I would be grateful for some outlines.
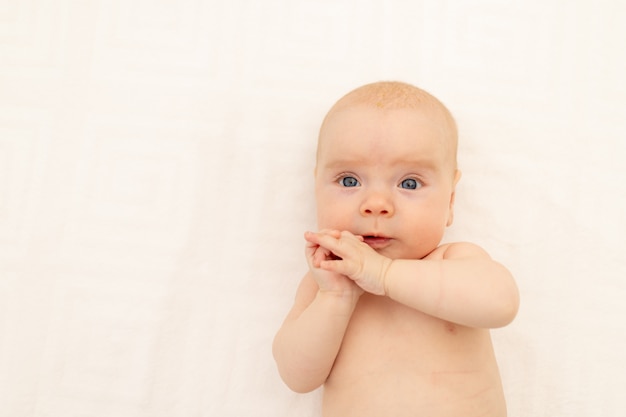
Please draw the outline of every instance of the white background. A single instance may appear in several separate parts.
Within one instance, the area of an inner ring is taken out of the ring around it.
[[[289,306],[304,269],[302,232],[315,227],[311,180],[317,129],[327,109],[344,93],[366,82],[390,78],[411,82],[437,95],[455,114],[461,131],[459,163],[465,175],[459,185],[456,220],[445,239],[478,242],[514,272],[522,294],[521,310],[514,324],[493,332],[511,416],[623,416],[626,381],[626,257],[626,114],[625,3],[621,1],[285,0],[258,1],[178,0],[0,0],[0,417],[75,417],[318,416],[319,391],[305,396],[290,392],[279,379],[271,355],[271,341]]]

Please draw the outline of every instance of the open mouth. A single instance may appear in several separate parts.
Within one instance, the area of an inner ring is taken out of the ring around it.
[[[388,246],[391,241],[391,238],[384,237],[380,236],[363,236],[364,242],[374,249],[377,249],[382,248]]]

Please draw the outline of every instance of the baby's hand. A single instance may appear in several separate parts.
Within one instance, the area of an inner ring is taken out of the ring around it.
[[[329,260],[338,259],[331,251],[307,239],[305,251],[308,264],[313,277],[318,285],[321,291],[325,292],[342,293],[347,291],[356,293],[359,297],[364,291],[350,279],[344,275],[320,267],[322,263]],[[315,235],[326,235],[335,239],[340,237],[340,231],[324,230]]]
[[[317,233],[309,232],[305,233],[305,239],[312,245],[324,251],[327,256],[316,258],[320,261],[315,266],[324,270],[347,276],[357,284],[362,289],[373,294],[380,295],[385,295],[385,286],[384,281],[386,272],[392,260],[379,254],[362,240],[363,238],[346,231],[341,232],[334,231]]]

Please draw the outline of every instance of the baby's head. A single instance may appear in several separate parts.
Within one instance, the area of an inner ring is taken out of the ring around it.
[[[319,135],[315,176],[318,224],[321,229],[347,230],[355,234],[374,239],[378,251],[392,258],[422,258],[440,243],[444,229],[452,223],[455,187],[460,175],[456,165],[457,131],[453,117],[443,104],[429,93],[408,84],[397,82],[379,82],[360,87],[341,98],[331,109],[322,123]]]
[[[445,105],[435,97],[424,90],[407,83],[395,81],[383,81],[364,85],[355,89],[344,96],[333,105],[322,122],[318,138],[317,159],[319,163],[320,151],[326,139],[325,134],[326,126],[343,110],[354,107],[375,108],[381,111],[403,109],[411,110],[425,114],[440,128],[440,135],[441,145],[447,152],[453,172],[456,168],[458,135],[456,123],[452,115]]]

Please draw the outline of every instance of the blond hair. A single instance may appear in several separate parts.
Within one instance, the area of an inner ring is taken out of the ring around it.
[[[383,110],[410,109],[423,110],[440,119],[442,130],[442,142],[452,153],[453,160],[456,168],[456,159],[458,136],[457,125],[451,113],[443,103],[434,96],[422,89],[408,83],[396,81],[382,81],[364,85],[351,91],[338,100],[331,108],[325,117],[320,128],[320,138],[329,119],[338,111],[345,108],[357,105],[371,106]],[[319,152],[319,141],[318,143],[318,154]]]

